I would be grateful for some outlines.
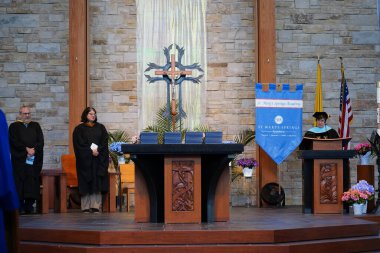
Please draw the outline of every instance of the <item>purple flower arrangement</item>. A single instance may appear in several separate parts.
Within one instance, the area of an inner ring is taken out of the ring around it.
[[[244,168],[246,167],[251,168],[256,167],[258,166],[258,162],[255,159],[251,158],[240,158],[242,159],[238,159],[236,164],[239,166],[243,167]]]
[[[358,183],[353,186],[352,185],[352,189],[359,190],[360,192],[364,192],[367,196],[368,194],[368,199],[370,200],[374,197],[375,191],[374,186],[369,184],[368,183],[366,180],[360,180]]]

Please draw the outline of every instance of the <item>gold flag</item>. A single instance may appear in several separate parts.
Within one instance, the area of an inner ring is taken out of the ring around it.
[[[322,79],[321,66],[318,58],[317,73],[317,81],[316,86],[315,99],[314,112],[323,112],[323,106],[322,87]],[[316,126],[316,120],[314,123],[314,126]]]

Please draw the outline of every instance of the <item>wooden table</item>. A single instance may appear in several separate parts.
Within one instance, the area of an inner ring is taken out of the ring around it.
[[[41,170],[42,186],[42,200],[41,198],[42,206],[42,214],[46,214],[49,213],[49,207],[54,206],[57,201],[58,207],[53,209],[60,211],[58,212],[62,213],[67,212],[66,193],[66,179],[65,174],[62,170],[58,169],[51,169],[47,170]],[[49,196],[49,191],[53,191],[54,201],[54,205],[50,205]],[[52,179],[54,183],[49,183]]]

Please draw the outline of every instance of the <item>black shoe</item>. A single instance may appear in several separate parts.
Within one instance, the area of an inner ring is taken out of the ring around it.
[[[89,209],[85,209],[81,211],[84,213],[90,213],[90,210]]]
[[[94,213],[100,213],[99,210],[100,209],[95,208],[91,208],[91,212]]]

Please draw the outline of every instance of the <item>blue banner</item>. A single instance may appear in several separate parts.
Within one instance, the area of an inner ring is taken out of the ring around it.
[[[303,137],[302,132],[303,84],[297,84],[295,91],[290,91],[290,84],[283,84],[281,91],[276,91],[276,84],[269,84],[269,88],[268,91],[263,91],[263,85],[257,82],[256,87],[256,143],[278,164],[288,157],[301,142]]]

